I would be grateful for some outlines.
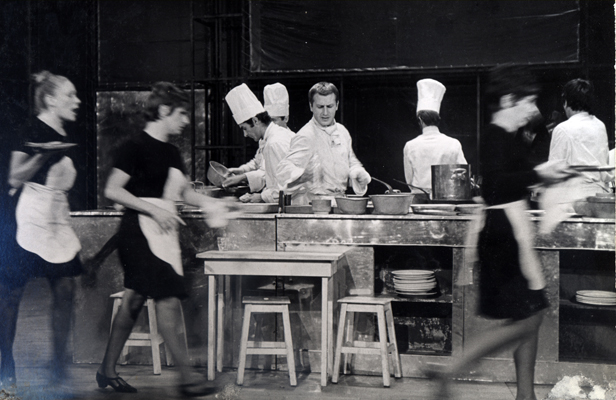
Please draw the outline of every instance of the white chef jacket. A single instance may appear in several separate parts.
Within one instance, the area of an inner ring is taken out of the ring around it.
[[[289,152],[292,138],[296,135],[290,130],[282,127],[272,122],[267,128],[263,138],[263,148],[262,152],[263,158],[263,164],[265,172],[265,188],[260,195],[265,203],[277,203],[279,192],[283,188],[277,176],[277,167],[281,160],[285,158]]]
[[[286,194],[292,194],[292,204],[303,205],[308,204],[315,195],[329,195],[334,196],[345,192],[348,185],[350,177],[356,177],[360,174],[370,177],[352,150],[352,140],[348,131],[342,124],[336,123],[328,127],[320,127],[313,117],[307,124],[302,127],[292,139],[289,155],[278,164],[278,177],[283,186]],[[367,191],[367,185],[359,185],[355,179],[351,179],[355,193],[362,195]]]
[[[414,186],[422,188],[431,194],[432,188],[432,179],[431,165],[454,164],[467,164],[459,141],[440,132],[437,126],[428,126],[423,128],[422,134],[406,143],[403,151],[404,163],[404,169],[406,182]],[[421,193],[416,189],[412,189],[412,193]]]
[[[557,125],[552,134],[548,161],[557,161],[562,160],[571,165],[589,165],[604,166],[609,164],[609,153],[608,140],[605,126],[602,121],[586,112],[581,112],[571,116],[568,120]],[[603,181],[610,178],[598,172],[583,172],[584,180],[587,183],[593,183],[603,186]]]
[[[568,120],[557,125],[552,134],[548,163],[561,162],[571,165],[589,165],[604,166],[609,164],[609,151],[607,135],[605,126],[600,120],[586,112],[581,112],[571,116]],[[539,231],[544,234],[552,231],[558,223],[567,217],[569,213],[574,212],[574,202],[599,193],[607,192],[607,181],[613,178],[613,173],[601,172],[582,172],[582,175],[545,188],[540,197],[542,207],[546,212]]]
[[[263,161],[263,153],[264,139],[259,139],[259,146],[253,159],[246,163],[238,167],[246,176],[250,188],[250,192],[254,193],[261,191],[265,187],[266,181],[265,174],[266,176],[265,167]]]

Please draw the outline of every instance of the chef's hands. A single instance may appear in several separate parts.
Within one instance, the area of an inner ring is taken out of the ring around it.
[[[371,181],[371,176],[363,169],[356,169],[352,171],[351,171],[349,176],[351,179],[356,181],[359,185],[363,186],[367,186]]]
[[[555,184],[576,176],[580,176],[580,172],[572,168],[563,160],[556,161],[549,161],[539,165],[540,166],[535,167],[535,170],[544,184],[549,185]]]
[[[223,182],[222,181],[222,186],[225,187],[237,186],[243,183],[247,182],[247,178],[245,174],[241,173],[242,174],[234,174],[227,176]]]
[[[228,168],[228,171],[232,174],[237,175],[242,174],[245,172],[240,168],[235,167],[233,168]]]
[[[247,193],[238,198],[243,203],[259,203],[264,202],[262,198],[261,193]]]

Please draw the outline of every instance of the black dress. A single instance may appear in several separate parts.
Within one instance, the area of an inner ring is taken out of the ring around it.
[[[480,299],[479,312],[487,317],[498,318],[524,319],[542,309],[547,308],[548,304],[541,281],[535,281],[523,272],[524,267],[529,268],[535,267],[521,265],[521,246],[515,234],[510,214],[503,209],[487,209],[485,224],[479,236],[478,254],[480,263]],[[489,125],[486,133],[482,136],[481,147],[482,194],[487,206],[497,206],[526,199],[528,195],[528,186],[538,182],[538,177],[528,159],[528,149],[519,138],[495,125]],[[535,271],[536,275],[541,275],[543,271]],[[524,214],[516,218],[527,218]]]
[[[9,287],[20,287],[26,284],[29,279],[36,277],[46,277],[52,279],[64,277],[71,277],[79,275],[83,269],[78,255],[70,261],[61,263],[52,263],[45,260],[38,255],[22,248],[15,242],[16,229],[15,210],[21,190],[10,196],[6,193],[2,193],[3,205],[3,215],[5,235],[2,241],[3,251],[3,261],[0,265],[0,280]],[[66,142],[68,138],[61,135],[36,117],[31,123],[24,126],[15,139],[12,149],[33,156],[37,150],[24,144],[29,142],[38,143],[45,143],[53,141]],[[70,158],[70,152],[60,152],[51,156],[29,181],[41,185],[45,185],[50,170],[66,156]]]
[[[125,287],[134,290],[141,295],[154,298],[175,297],[186,297],[186,290],[183,277],[176,272],[171,265],[154,255],[144,234],[141,229],[139,222],[139,214],[136,210],[126,209],[119,230],[119,256],[125,273],[124,282]],[[121,170],[130,175],[130,179],[124,188],[136,197],[157,198],[162,198],[165,185],[169,176],[170,169],[174,168],[185,174],[185,169],[179,151],[175,146],[155,139],[146,133],[142,131],[136,138],[129,141],[120,148],[116,156],[114,167]]]

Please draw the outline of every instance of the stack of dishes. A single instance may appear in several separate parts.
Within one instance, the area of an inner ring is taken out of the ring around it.
[[[397,294],[405,297],[420,296],[429,296],[437,294],[437,282],[435,276],[434,271],[430,270],[396,270],[391,272],[394,276],[394,288]]]
[[[586,304],[594,305],[611,306],[616,306],[616,292],[593,290],[580,290],[576,292],[576,300],[581,303]]]

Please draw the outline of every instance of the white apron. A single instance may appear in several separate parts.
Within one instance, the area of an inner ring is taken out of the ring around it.
[[[79,240],[70,224],[70,213],[67,195],[64,190],[54,189],[36,183],[25,182],[16,209],[17,231],[16,238],[19,245],[24,249],[38,255],[47,262],[57,264],[71,261],[81,249]]]

